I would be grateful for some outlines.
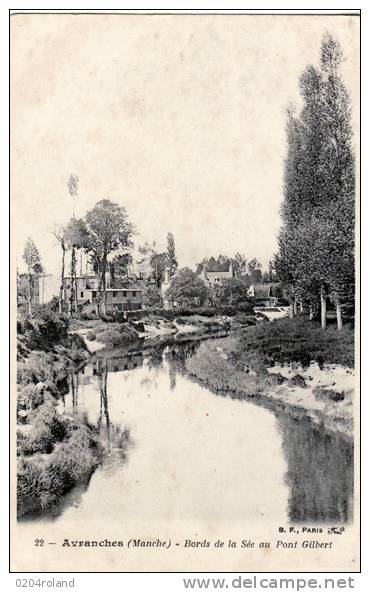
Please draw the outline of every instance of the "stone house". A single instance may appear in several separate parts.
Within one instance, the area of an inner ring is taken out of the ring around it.
[[[114,311],[138,310],[142,308],[143,296],[143,291],[141,286],[129,279],[121,280],[123,279],[116,280],[113,287],[107,275],[106,302],[106,308],[107,312]],[[89,312],[95,309],[99,287],[99,278],[94,274],[77,275],[76,282],[76,296],[78,309],[81,311]],[[64,277],[64,298],[67,303],[70,300],[71,292],[71,276]]]
[[[220,262],[216,261],[212,256],[206,263],[199,264],[197,267],[197,272],[207,284],[211,287],[225,279],[229,279],[233,278],[235,274],[233,265],[232,261],[228,259],[224,262]]]

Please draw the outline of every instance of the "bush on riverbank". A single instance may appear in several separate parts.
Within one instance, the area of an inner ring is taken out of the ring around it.
[[[281,319],[276,321],[261,324],[238,332],[234,336],[221,341],[202,343],[195,354],[185,362],[185,366],[189,373],[220,391],[241,391],[248,396],[255,394],[264,388],[280,382],[284,379],[268,373],[267,369],[277,364],[299,364],[307,368],[313,360],[322,368],[324,364],[335,364],[352,367],[354,363],[354,345],[353,330],[346,328],[339,332],[329,327],[324,333],[319,326],[304,319]]]
[[[53,348],[55,344],[68,338],[68,333],[69,319],[64,315],[60,315],[49,311],[45,311],[39,316],[31,318],[26,315],[19,315],[17,322],[18,345],[29,350],[49,350]]]
[[[139,338],[137,330],[133,326],[126,322],[121,324],[117,323],[103,323],[96,326],[87,333],[86,338],[91,341],[98,341],[105,344],[108,347],[113,347],[126,344],[126,343],[135,341]]]
[[[27,432],[19,431],[17,435],[17,455],[30,455],[38,452],[49,454],[53,449],[55,443],[63,440],[67,434],[67,424],[64,418],[58,413],[53,405],[49,403],[40,407],[35,413],[33,419],[32,430]]]
[[[37,512],[53,506],[68,490],[83,479],[88,477],[100,462],[102,453],[97,436],[88,426],[60,416],[52,406],[44,406],[43,410],[39,412],[31,435],[20,432],[18,436],[18,449],[17,506],[18,518],[32,512]]]
[[[18,333],[17,396],[17,417],[19,425],[17,436],[18,471],[17,482],[17,495],[18,515],[23,516],[30,512],[39,511],[52,505],[79,480],[92,472],[99,462],[100,454],[96,432],[77,419],[71,420],[58,413],[55,406],[56,398],[68,391],[68,372],[79,362],[87,360],[89,355],[84,341],[80,335],[68,335],[69,318],[47,310],[41,310],[39,316],[30,318],[26,315],[20,315],[17,324]]]
[[[220,392],[230,392],[240,394],[238,395],[253,396],[257,391],[257,383],[254,378],[238,370],[231,364],[229,360],[221,356],[220,348],[217,343],[207,342],[201,344],[193,356],[192,356],[185,361],[186,370],[193,376],[200,380],[212,388]]]
[[[354,367],[354,332],[350,327],[345,327],[339,332],[333,327],[329,327],[323,332],[317,323],[312,322],[305,318],[292,319],[281,319],[267,323],[260,324],[240,334],[236,347],[232,355],[235,362],[241,367],[250,364],[251,356],[257,356],[265,366],[272,366],[276,364],[288,364],[294,362],[300,364],[304,367],[308,367],[311,361],[316,361],[321,368],[325,364],[338,364],[350,367]]]

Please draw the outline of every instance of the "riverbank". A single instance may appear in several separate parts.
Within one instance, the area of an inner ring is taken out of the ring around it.
[[[93,354],[103,349],[110,350],[121,347],[137,347],[142,349],[214,335],[226,335],[232,326],[243,326],[256,320],[239,313],[231,317],[223,317],[210,310],[200,315],[196,311],[162,312],[164,313],[143,312],[140,319],[113,321],[109,319],[72,319],[46,310],[36,314],[34,318],[20,317],[17,324],[17,493],[18,517],[24,517],[57,506],[60,498],[77,484],[88,480],[92,473],[109,454],[109,443],[103,435],[76,415],[72,417],[58,412],[57,407],[59,401],[69,392],[71,373],[87,362]],[[121,449],[123,440],[127,440],[127,434],[122,434],[119,443]]]
[[[289,414],[295,418],[305,419],[332,433],[339,433],[347,439],[351,439],[353,435],[353,403],[355,378],[353,364],[353,334],[348,328],[342,336],[330,329],[323,334],[317,331],[315,326],[303,319],[295,321],[284,319],[245,330],[223,339],[202,343],[195,354],[185,362],[186,371],[197,380],[201,381],[218,393],[238,398],[252,398],[258,403]],[[297,331],[301,337],[297,342],[294,335]]]
[[[17,501],[17,516],[22,517],[55,506],[59,499],[77,483],[88,478],[101,461],[103,453],[97,431],[90,426],[83,423],[77,416],[72,418],[60,414],[56,408],[59,401],[69,390],[69,372],[85,363],[90,358],[82,337],[68,334],[69,324],[68,318],[50,313],[45,313],[33,319],[25,317],[19,319],[17,325]]]
[[[232,329],[248,327],[257,323],[256,316],[242,312],[236,312],[232,315],[222,315],[209,310],[207,314],[195,311],[187,312],[162,311],[162,315],[148,311],[143,311],[139,320],[134,320],[117,322],[98,319],[91,319],[87,320],[73,319],[69,330],[83,339],[89,352],[94,353],[104,348],[123,347],[129,345],[139,345],[144,342],[163,342],[167,340],[179,341],[189,338],[201,338],[220,333],[224,334]]]

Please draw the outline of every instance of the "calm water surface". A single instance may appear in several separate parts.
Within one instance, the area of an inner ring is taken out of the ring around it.
[[[70,377],[70,391],[60,402],[60,411],[83,416],[86,422],[97,426],[111,451],[101,467],[92,476],[89,482],[81,485],[64,497],[62,505],[42,517],[44,523],[88,523],[90,519],[114,522],[119,517],[120,522],[170,522],[174,529],[177,523],[191,521],[199,523],[219,520],[236,521],[264,520],[283,524],[288,521],[305,522],[344,522],[352,517],[352,450],[349,444],[340,438],[320,433],[309,424],[281,415],[254,403],[217,395],[186,377],[181,371],[181,361],[194,350],[194,344],[130,353],[118,351],[106,357],[101,356]]]

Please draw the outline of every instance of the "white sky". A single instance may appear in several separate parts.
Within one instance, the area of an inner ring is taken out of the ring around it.
[[[28,234],[36,241],[47,273],[59,273],[60,253],[50,232],[55,225],[65,223],[72,214],[72,203],[65,184],[70,173],[77,174],[81,180],[75,212],[82,217],[99,199],[108,198],[124,206],[140,234],[136,238],[137,244],[155,240],[160,250],[165,248],[167,231],[174,233],[179,264],[192,266],[206,256],[244,252],[248,258],[257,257],[265,266],[275,251],[282,191],[283,160],[285,152],[285,108],[290,102],[299,103],[298,78],[307,63],[318,63],[321,36],[328,29],[341,43],[348,61],[343,66],[343,76],[353,99],[353,119],[358,130],[359,54],[359,19],[355,17],[317,16],[113,16],[20,15],[12,18],[12,231],[18,265],[22,267],[23,245]]]

